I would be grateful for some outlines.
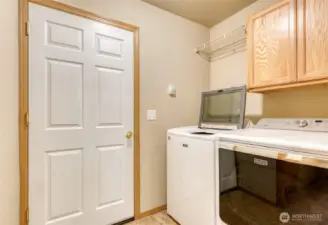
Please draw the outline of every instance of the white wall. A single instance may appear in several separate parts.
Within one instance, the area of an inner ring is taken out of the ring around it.
[[[1,23],[0,30],[0,66],[1,70],[0,75],[0,225],[19,225],[19,162],[18,139],[18,0],[0,0],[0,19]]]
[[[200,92],[208,88],[209,63],[204,60],[194,53],[194,47],[209,40],[209,29],[137,0],[62,0],[62,1],[109,18],[120,20],[140,27],[141,101],[141,210],[146,211],[158,206],[166,204],[166,130],[171,127],[184,125],[197,124],[200,100]],[[1,70],[0,81],[0,217],[0,225],[19,225],[19,169],[18,124],[18,24],[18,0],[0,0],[0,17],[1,21],[0,32],[0,66]],[[158,109],[157,121],[153,122],[146,121],[146,109]],[[166,89],[169,83],[175,84],[177,88],[177,98],[170,98],[166,93]]]
[[[210,76],[210,88],[215,89],[224,88],[246,84],[247,72],[247,56],[245,50],[244,52],[240,52],[221,59],[218,59],[212,62],[211,61]],[[259,0],[252,4],[220,23],[216,25],[210,29],[210,39],[212,40],[222,35],[238,28],[243,25],[246,25],[249,16],[271,5],[280,0]],[[263,100],[262,95],[256,94],[248,94],[247,98],[246,111],[246,115],[257,116],[261,116],[263,113]]]

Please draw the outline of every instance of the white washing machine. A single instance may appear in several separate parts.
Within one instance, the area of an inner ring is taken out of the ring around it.
[[[168,130],[167,135],[167,213],[182,225],[212,225],[221,224],[221,220],[218,216],[218,197],[215,190],[219,186],[216,183],[216,158],[217,160],[216,141],[220,134],[226,133],[243,127],[246,96],[246,86],[208,92],[202,94],[201,112],[198,126],[176,128]]]

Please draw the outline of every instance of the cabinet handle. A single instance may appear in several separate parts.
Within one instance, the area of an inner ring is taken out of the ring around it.
[[[183,144],[183,147],[188,148],[188,144]]]

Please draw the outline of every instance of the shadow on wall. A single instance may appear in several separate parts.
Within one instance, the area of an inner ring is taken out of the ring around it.
[[[247,117],[255,123],[257,123],[260,118],[328,118],[328,84],[320,84],[322,85],[317,85],[305,87],[269,92],[263,95],[263,117]]]

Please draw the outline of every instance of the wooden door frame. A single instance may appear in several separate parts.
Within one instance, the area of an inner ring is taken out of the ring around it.
[[[140,218],[140,151],[139,114],[140,108],[139,101],[140,97],[139,80],[139,28],[135,26],[118,21],[106,18],[84,10],[51,0],[19,0],[19,93],[19,142],[20,164],[20,225],[27,225],[29,220],[28,199],[28,122],[28,56],[28,2],[34,3],[82,17],[113,26],[130,31],[134,33],[134,218],[136,219]]]

